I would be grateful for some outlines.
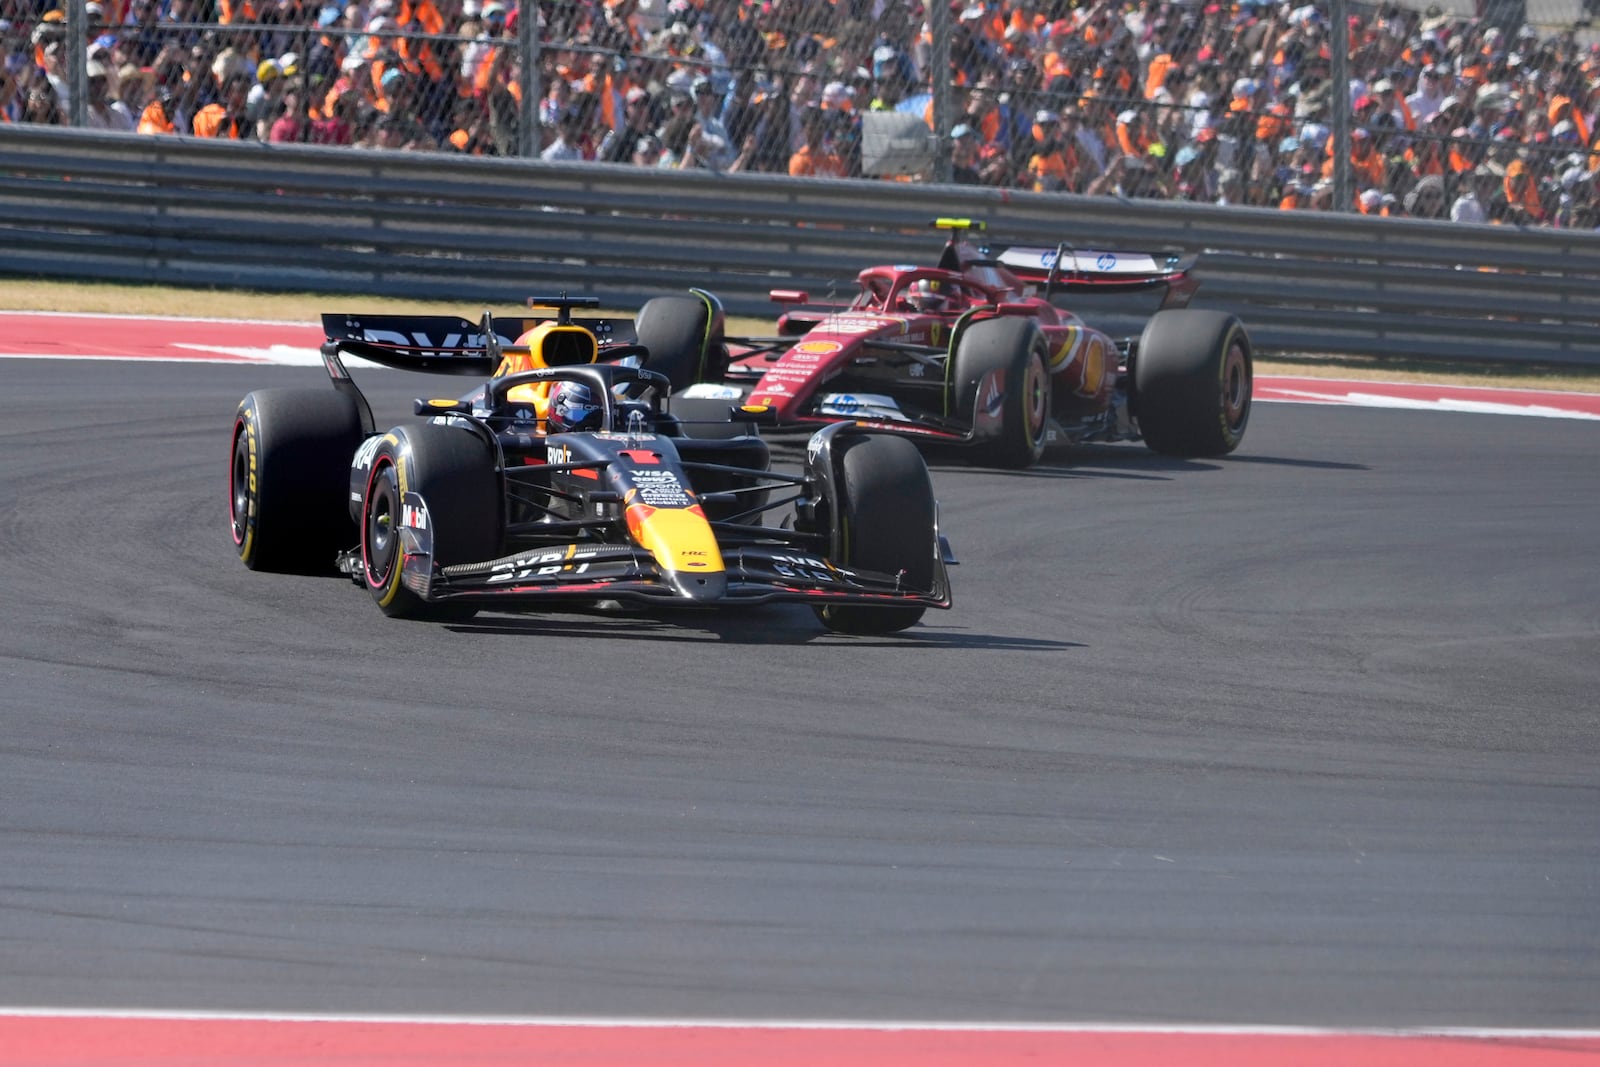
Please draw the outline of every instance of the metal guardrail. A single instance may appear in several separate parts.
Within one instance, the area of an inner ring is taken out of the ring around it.
[[[944,214],[985,219],[996,243],[1071,244],[1078,249],[1174,249],[1198,255],[1199,305],[1239,313],[1262,352],[1320,353],[1600,366],[1600,234],[957,187],[703,172],[212,141],[0,124],[0,273],[26,276],[425,298],[520,305],[531,292],[561,289],[596,294],[607,306],[630,307],[660,293],[698,285],[715,290],[733,314],[770,315],[769,289],[800,287],[817,299],[853,294],[855,271],[872,263],[925,261],[939,245],[927,222]],[[1150,308],[1079,302],[1073,308],[1112,333],[1136,333]]]

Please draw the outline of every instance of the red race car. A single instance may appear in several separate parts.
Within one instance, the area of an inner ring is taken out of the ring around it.
[[[1189,458],[1231,453],[1244,437],[1251,405],[1252,353],[1245,327],[1230,313],[1184,307],[1197,285],[1176,256],[1054,248],[978,247],[967,239],[984,224],[964,219],[939,219],[933,224],[951,235],[936,266],[882,265],[859,272],[857,296],[847,305],[813,307],[805,292],[776,290],[772,298],[793,306],[779,318],[776,337],[725,338],[727,362],[716,351],[700,362],[717,380],[697,382],[675,398],[682,407],[708,403],[765,405],[773,409],[778,425],[799,428],[846,421],[923,440],[966,446],[981,463],[1026,468],[1051,444],[1142,439],[1158,453]],[[1084,292],[1128,292],[1163,287],[1163,302],[1139,336],[1118,341],[1051,303],[1053,298]],[[677,297],[686,314],[699,302]],[[718,348],[713,330],[704,332],[709,348]]]

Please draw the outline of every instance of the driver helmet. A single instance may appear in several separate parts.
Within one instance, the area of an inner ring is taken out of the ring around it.
[[[924,278],[912,283],[905,299],[912,309],[922,312],[939,312],[946,309],[948,302],[948,296],[941,281],[931,278]]]
[[[549,433],[562,433],[600,429],[604,413],[603,407],[588,384],[574,381],[561,381],[556,384],[551,395],[547,415],[547,424]]]

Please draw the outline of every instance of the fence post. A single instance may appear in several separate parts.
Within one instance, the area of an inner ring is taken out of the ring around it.
[[[936,146],[933,180],[948,184],[952,179],[951,143],[949,133],[951,125],[950,60],[949,37],[950,6],[945,3],[933,3],[925,6],[932,43],[928,70],[924,72],[929,82],[932,104],[932,114]]]
[[[87,126],[87,17],[85,3],[80,2],[69,2],[66,7],[67,17],[66,38],[62,45],[66,53],[66,66],[71,96],[69,122],[72,127],[81,128]]]
[[[1331,36],[1330,77],[1333,83],[1330,97],[1333,144],[1333,211],[1347,213],[1353,211],[1354,195],[1351,156],[1351,109],[1349,57],[1350,43],[1347,0],[1330,0]]]
[[[542,145],[538,122],[540,99],[542,92],[539,76],[540,62],[540,43],[539,36],[540,4],[523,2],[518,5],[518,49],[521,62],[521,82],[523,90],[520,108],[518,156],[525,159],[537,159]]]

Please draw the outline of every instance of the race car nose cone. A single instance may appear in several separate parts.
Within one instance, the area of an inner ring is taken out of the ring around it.
[[[720,600],[727,594],[727,576],[725,572],[700,573],[669,571],[665,576],[669,584],[684,598],[695,602],[708,603]]]

